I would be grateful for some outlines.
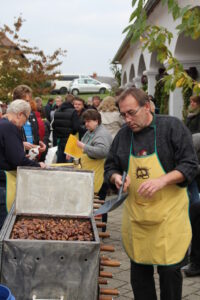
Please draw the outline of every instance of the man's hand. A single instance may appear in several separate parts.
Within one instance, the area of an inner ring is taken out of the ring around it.
[[[23,142],[23,143],[25,150],[30,150],[30,149],[35,147],[37,145],[34,145],[28,142]]]
[[[184,175],[179,171],[178,170],[174,170],[158,178],[149,180],[141,184],[137,192],[140,194],[138,195],[148,198],[152,197],[155,193],[165,187],[165,186],[179,183],[183,182],[185,179]]]
[[[46,164],[42,162],[39,163],[41,168],[43,169],[46,168]]]
[[[147,198],[149,198],[153,196],[156,192],[160,190],[167,185],[166,184],[166,183],[162,176],[161,178],[154,179],[150,180],[147,181],[142,183],[139,188],[137,192],[138,192],[140,196]]]
[[[39,141],[39,147],[40,145],[39,152],[41,153],[45,151],[46,149],[46,145],[41,141]]]
[[[122,175],[115,173],[111,176],[111,182],[118,188],[116,189],[120,189],[120,188],[122,184]],[[123,192],[126,192],[128,187],[129,187],[130,183],[130,179],[129,175],[127,175],[125,180]]]
[[[66,154],[66,160],[70,160],[71,158],[72,157],[68,154]]]
[[[85,146],[85,144],[79,141],[77,141],[77,146],[83,150]]]

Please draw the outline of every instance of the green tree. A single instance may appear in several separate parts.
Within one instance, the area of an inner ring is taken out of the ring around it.
[[[131,43],[135,43],[136,41],[140,40],[143,50],[147,48],[150,53],[155,52],[157,53],[157,60],[162,64],[167,63],[166,71],[167,75],[162,78],[164,82],[164,88],[167,93],[171,90],[173,91],[177,87],[182,87],[185,89],[192,89],[193,93],[200,94],[200,83],[190,77],[184,69],[182,65],[172,54],[168,47],[174,35],[166,29],[166,28],[148,24],[147,21],[147,16],[145,8],[146,0],[132,0],[132,7],[136,7],[131,14],[128,27],[125,28],[124,32],[128,32],[128,36],[130,39]],[[161,0],[162,4],[168,6],[168,12],[172,14],[174,20],[180,20],[180,22],[176,28],[179,34],[183,32],[185,36],[189,36],[195,40],[200,37],[200,10],[197,8],[191,8],[190,6],[180,7],[176,0]]]
[[[0,28],[0,94],[0,100],[10,100],[12,97],[12,92],[15,87],[20,84],[26,84],[32,88],[35,96],[49,93],[52,88],[49,82],[55,78],[56,73],[59,73],[57,68],[61,65],[60,56],[65,55],[66,51],[59,49],[55,50],[52,55],[45,55],[43,51],[35,47],[30,47],[28,40],[20,38],[19,34],[24,21],[21,16],[14,22],[13,29],[6,25]],[[9,37],[9,43],[3,45],[3,41]]]

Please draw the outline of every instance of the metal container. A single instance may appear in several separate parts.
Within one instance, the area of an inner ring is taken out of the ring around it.
[[[94,177],[93,172],[69,169],[65,168],[43,170],[35,168],[25,168],[19,167],[17,174],[17,186],[15,206],[9,214],[5,222],[0,235],[1,267],[1,282],[9,287],[17,300],[43,299],[82,300],[96,300],[98,297],[98,284],[100,243],[98,233],[92,213],[93,209],[93,183]],[[10,236],[17,216],[25,216],[65,216],[90,219],[95,240],[90,242],[74,241],[29,240],[15,239],[11,239]]]

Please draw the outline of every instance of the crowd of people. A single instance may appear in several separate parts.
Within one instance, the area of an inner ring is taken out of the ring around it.
[[[16,171],[18,166],[45,168],[45,159],[50,146],[57,147],[57,163],[70,163],[74,158],[65,153],[65,147],[70,134],[77,136],[77,147],[82,150],[81,163],[83,169],[93,170],[95,174],[95,191],[101,199],[105,199],[109,189],[118,190],[122,183],[122,175],[125,170],[127,174],[124,187],[124,191],[128,190],[128,197],[124,204],[122,224],[122,234],[123,244],[131,262],[131,283],[135,299],[140,300],[148,299],[152,300],[157,299],[153,275],[156,264],[160,279],[161,300],[180,300],[182,293],[182,267],[187,277],[200,275],[200,203],[199,199],[200,177],[200,96],[192,96],[185,124],[177,118],[158,114],[160,109],[155,106],[153,97],[134,87],[119,90],[118,94],[114,97],[108,96],[102,100],[96,95],[86,101],[80,97],[67,94],[64,98],[57,96],[48,100],[47,104],[43,107],[42,98],[38,97],[34,98],[31,89],[25,85],[20,85],[13,90],[13,100],[8,106],[0,100],[0,229],[14,200]],[[30,155],[30,149],[35,155],[33,159]],[[103,215],[103,220],[107,222],[107,215]]]
[[[18,166],[40,167],[45,168],[45,160],[49,147],[53,146],[57,148],[56,156],[57,158],[56,163],[66,163],[74,161],[72,157],[68,157],[64,151],[68,139],[70,134],[76,135],[78,140],[77,145],[83,150],[83,154],[81,158],[81,163],[84,168],[96,171],[95,192],[105,199],[108,188],[103,179],[104,163],[111,145],[113,138],[113,132],[117,132],[120,129],[121,121],[117,121],[117,115],[120,120],[121,118],[115,104],[115,98],[108,96],[106,101],[112,103],[110,111],[115,115],[115,120],[106,121],[105,127],[110,123],[114,123],[118,122],[118,126],[114,125],[115,129],[110,128],[106,129],[102,123],[102,118],[101,114],[98,110],[100,103],[103,104],[99,96],[96,95],[92,97],[91,104],[87,103],[81,98],[68,94],[63,98],[59,95],[54,98],[50,98],[44,107],[41,96],[34,98],[31,88],[26,85],[19,85],[13,90],[12,101],[8,106],[5,102],[0,102],[0,138],[1,142],[0,157],[0,167],[1,171],[0,182],[0,229],[3,223],[15,196],[16,174],[16,170]],[[6,197],[7,193],[11,186],[14,187],[10,198]],[[112,109],[115,105],[115,111]]]

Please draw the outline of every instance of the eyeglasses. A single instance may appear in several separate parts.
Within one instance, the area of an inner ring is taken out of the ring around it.
[[[29,117],[30,116],[28,116],[23,112],[21,113],[25,116],[26,120],[27,121]]]
[[[142,107],[143,106],[139,106],[135,111],[131,110],[128,111],[123,113],[123,112],[120,113],[121,117],[125,119],[125,118],[130,117],[134,117]]]

